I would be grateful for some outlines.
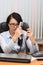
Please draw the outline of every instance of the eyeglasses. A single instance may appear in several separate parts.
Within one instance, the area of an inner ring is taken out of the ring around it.
[[[18,24],[12,23],[8,23],[12,26],[18,26]]]

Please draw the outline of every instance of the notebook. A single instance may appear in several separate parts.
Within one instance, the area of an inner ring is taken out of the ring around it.
[[[23,62],[28,63],[26,62],[30,63],[31,61],[31,55],[23,54],[24,55],[16,54],[10,54],[0,53],[0,61],[4,61],[11,62]]]

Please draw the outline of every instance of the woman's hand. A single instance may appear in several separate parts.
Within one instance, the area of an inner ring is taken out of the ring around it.
[[[22,35],[22,28],[19,26],[16,30],[14,36],[12,38],[14,42]]]
[[[30,39],[33,45],[34,43],[35,45],[35,39],[33,35],[32,29],[28,28],[27,30],[27,34],[26,34],[29,39],[30,37]]]

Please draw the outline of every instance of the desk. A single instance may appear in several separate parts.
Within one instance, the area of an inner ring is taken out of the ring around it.
[[[38,44],[40,52],[42,49],[43,51],[43,44]]]
[[[42,49],[43,51],[43,39],[37,39],[36,41],[38,44],[40,52]]]
[[[33,61],[30,63],[22,63],[10,62],[1,62],[0,60],[0,65],[43,65],[43,61],[33,60],[35,61]]]

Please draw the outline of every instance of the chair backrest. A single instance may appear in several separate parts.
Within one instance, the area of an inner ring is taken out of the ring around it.
[[[2,22],[1,24],[0,22],[0,33],[6,31],[8,31],[8,26],[7,28],[6,22]],[[29,26],[26,22],[25,22],[23,22],[21,26],[23,30],[27,31],[25,30],[30,27]]]
[[[1,24],[0,22],[0,33],[8,30],[8,27],[6,26],[6,22],[2,22]]]
[[[0,53],[4,53],[1,47],[0,48]]]

